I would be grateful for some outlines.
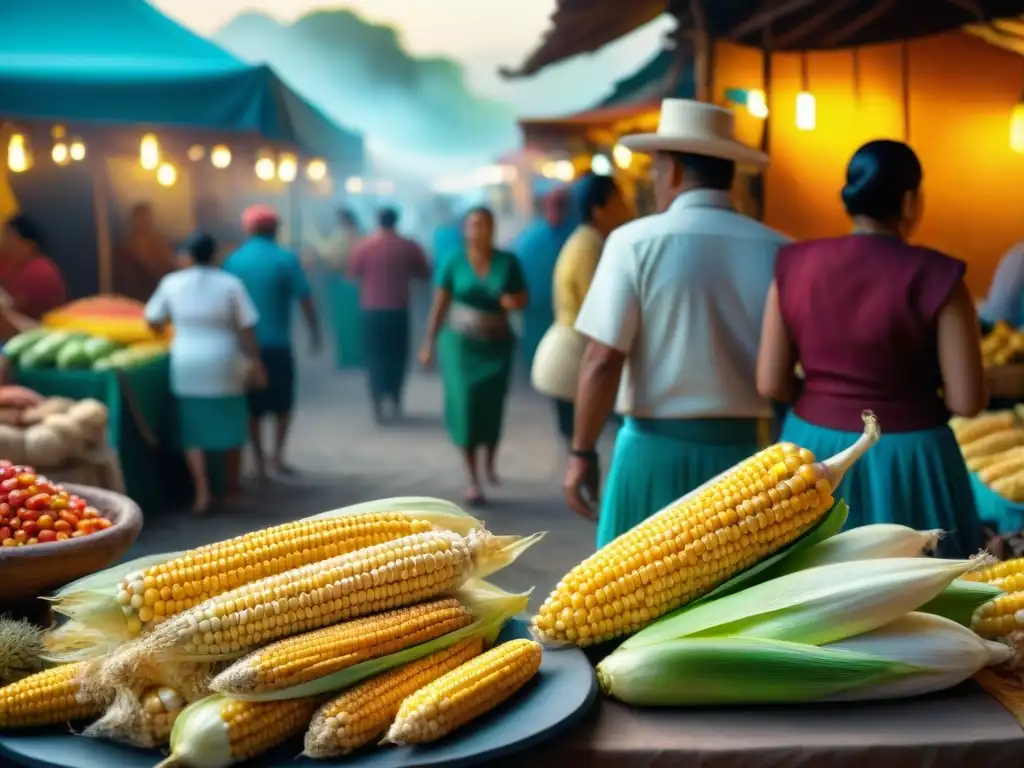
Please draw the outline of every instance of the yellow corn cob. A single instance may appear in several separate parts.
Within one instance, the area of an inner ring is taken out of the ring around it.
[[[1014,447],[999,453],[979,456],[965,462],[970,472],[980,472],[1015,457],[1019,457],[1024,464],[1024,448],[1018,447]]]
[[[191,705],[183,711],[171,738],[171,755],[156,768],[223,768],[255,757],[299,734],[305,729],[313,713],[322,701],[322,697],[260,702],[233,700],[216,695]]]
[[[130,636],[136,636],[165,620],[213,597],[259,579],[360,549],[431,530],[431,524],[400,513],[380,512],[330,518],[299,521],[265,529],[189,551],[177,558],[128,575],[120,583],[116,597],[127,617],[127,628]]]
[[[1017,448],[1010,451],[1010,455],[978,472],[978,478],[985,484],[990,486],[997,481],[1011,476],[1020,472],[1024,467],[1024,450]]]
[[[395,720],[388,732],[386,740],[391,743],[405,745],[429,742],[442,738],[507,700],[533,677],[541,667],[542,651],[540,644],[530,640],[516,639],[498,646],[454,669],[420,689],[403,701]]]
[[[54,725],[83,719],[97,715],[103,711],[104,702],[88,698],[81,693],[79,682],[80,664],[68,664],[42,671],[0,688],[0,728],[17,728]]]
[[[143,748],[155,748],[165,746],[169,741],[174,722],[187,704],[185,697],[173,688],[162,686],[147,688],[138,698],[130,691],[121,691],[101,718],[87,727],[82,734],[87,737],[109,740]]]
[[[316,759],[344,755],[365,745],[383,735],[391,724],[405,699],[419,689],[481,654],[483,650],[483,639],[476,636],[359,684],[320,707],[314,715],[305,736],[305,754]]]
[[[973,441],[962,448],[963,457],[969,461],[981,456],[1003,452],[1012,448],[1024,445],[1024,429],[1014,427],[994,432]]]
[[[1002,578],[993,579],[988,583],[1008,593],[1024,591],[1024,573],[1018,573],[1013,575]]]
[[[1006,410],[984,414],[972,419],[955,422],[953,427],[956,440],[961,446],[965,447],[975,441],[997,432],[1012,428],[1017,423],[1016,414],[1011,410]]]
[[[482,578],[512,561],[522,551],[540,537],[498,537],[478,529],[464,537],[451,531],[431,531],[369,547],[253,582],[218,596],[164,622],[105,662],[99,678],[104,684],[116,686],[139,678],[144,661],[166,666],[169,661],[207,661],[230,658],[264,644],[343,621],[424,601],[459,588],[472,574]]]
[[[1024,502],[1024,470],[1019,470],[1015,473],[1001,478],[992,483],[989,487],[996,493],[1008,500],[1015,503]]]
[[[960,577],[965,580],[993,583],[1000,579],[1019,574],[1024,573],[1024,558],[1016,558],[996,563],[990,566],[969,572]]]
[[[660,617],[697,598],[789,544],[818,523],[833,505],[832,493],[849,467],[879,436],[872,418],[863,437],[847,451],[819,465],[811,452],[791,444],[779,444],[759,452],[730,471],[631,529],[573,568],[558,584],[532,621],[534,635],[545,644],[589,646],[634,633]]]
[[[473,622],[473,614],[456,599],[448,598],[349,621],[309,633],[285,639],[263,648],[238,661],[215,678],[211,689],[230,696],[283,690],[316,679],[370,659],[379,658],[431,640],[467,626]]]
[[[979,607],[974,613],[971,623],[972,630],[982,637],[989,639],[1006,637],[1024,628],[1024,592],[1016,592],[997,597]]]

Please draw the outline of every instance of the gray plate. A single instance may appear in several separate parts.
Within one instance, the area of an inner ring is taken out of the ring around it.
[[[526,748],[549,738],[578,721],[596,698],[597,686],[592,666],[577,648],[545,652],[538,676],[511,700],[464,729],[433,745],[405,748],[373,748],[336,760],[314,761],[295,757],[302,745],[296,741],[247,764],[253,768],[294,768],[301,766],[368,768],[456,767],[472,765]],[[157,753],[75,736],[69,733],[49,733],[0,737],[0,755],[18,764],[38,768],[151,768],[161,759]],[[505,628],[499,639],[503,641],[528,636],[526,623],[516,618]]]

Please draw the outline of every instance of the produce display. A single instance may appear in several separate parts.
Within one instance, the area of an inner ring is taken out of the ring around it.
[[[951,427],[964,456],[968,469],[975,473],[982,483],[1007,500],[1016,503],[1024,502],[1024,423],[1020,409],[984,413],[972,419],[956,418],[952,420]]]
[[[111,527],[112,523],[84,499],[38,475],[32,467],[16,465],[7,460],[0,460],[0,547],[15,547],[45,544],[83,537]]]
[[[50,369],[73,370],[105,370],[125,368],[144,364],[159,356],[167,354],[168,343],[153,338],[124,344],[80,331],[37,328],[22,333],[8,341],[4,348],[4,354],[17,369],[28,370]]]
[[[104,294],[73,301],[45,315],[42,321],[43,328],[82,334],[108,340],[119,345],[129,345],[141,342],[166,341],[171,337],[169,332],[159,336],[152,331],[145,319],[145,305],[127,297],[109,294]]]
[[[993,328],[982,340],[981,346],[983,359],[986,367],[997,367],[1024,361],[1024,331],[1012,327],[1001,320]]]
[[[78,401],[60,397],[45,398],[24,387],[0,387],[0,455],[15,464],[26,464],[45,469],[55,469],[63,467],[69,462],[82,458],[106,441],[108,410],[100,401],[89,399]]]
[[[305,737],[310,753],[337,754],[385,736],[398,745],[442,739],[507,701],[539,671],[542,647],[529,639],[497,643],[502,627],[527,607],[528,594],[509,594],[481,580],[510,564],[541,537],[495,536],[453,504],[429,499],[394,499],[337,510],[185,552],[148,557],[89,576],[60,590],[52,603],[69,621],[45,633],[39,659],[46,668],[0,689],[0,730],[90,721],[81,734],[145,748],[170,747],[164,767],[221,768],[249,759],[294,737]]]

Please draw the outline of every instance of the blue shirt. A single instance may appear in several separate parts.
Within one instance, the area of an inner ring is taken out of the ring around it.
[[[271,348],[291,348],[291,327],[294,304],[310,296],[311,290],[300,261],[295,254],[282,248],[267,238],[253,237],[229,257],[222,268],[242,281],[260,316],[255,331],[260,346]]]
[[[991,324],[1003,321],[1015,327],[1024,326],[1024,242],[1014,246],[1001,260],[994,275],[987,299],[982,306],[979,313],[982,319]]]

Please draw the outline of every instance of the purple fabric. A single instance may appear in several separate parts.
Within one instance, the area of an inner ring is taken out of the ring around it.
[[[414,280],[427,280],[430,275],[430,269],[424,252],[418,244],[393,232],[379,232],[360,241],[353,250],[348,261],[347,272],[350,277],[360,283],[360,305],[366,310],[407,310],[410,302],[410,283]]]

